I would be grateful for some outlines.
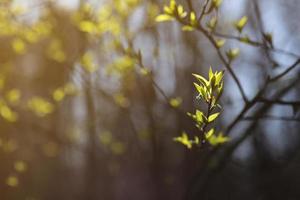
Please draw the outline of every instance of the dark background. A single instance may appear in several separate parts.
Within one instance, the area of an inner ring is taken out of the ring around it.
[[[247,114],[256,114],[254,118],[240,119],[230,133],[231,141],[217,148],[209,146],[189,149],[171,139],[186,131],[190,136],[199,134],[192,121],[185,113],[204,107],[196,98],[197,94],[194,88],[192,73],[206,75],[210,65],[215,71],[225,68],[216,51],[205,37],[200,32],[182,32],[178,22],[157,23],[153,20],[167,2],[153,0],[119,1],[93,1],[87,6],[88,1],[2,1],[0,3],[0,77],[3,84],[0,97],[18,116],[17,122],[10,122],[4,117],[5,113],[0,105],[0,192],[0,200],[77,200],[130,200],[235,199],[263,200],[268,199],[300,199],[300,150],[299,123],[296,106],[258,103]],[[300,0],[224,0],[218,12],[217,31],[228,35],[239,36],[232,23],[245,15],[250,18],[242,34],[256,41],[263,41],[263,33],[272,33],[274,47],[285,51],[273,51],[262,46],[254,46],[228,39],[221,53],[231,48],[240,47],[240,56],[231,64],[250,100],[261,88],[266,77],[275,75],[283,71],[299,58],[299,17]],[[221,102],[224,111],[214,127],[224,131],[242,109],[244,102],[231,76],[225,71],[225,87]],[[266,97],[295,101],[299,100],[299,69],[296,67],[284,77],[270,86],[265,93]],[[53,105],[53,111],[42,117],[36,114],[27,105],[32,97],[41,97]],[[57,103],[52,97],[53,91],[69,83],[76,87],[76,91]],[[78,20],[102,24],[104,31],[83,31]],[[85,69],[82,57],[87,53],[92,55],[92,64],[97,70],[91,73]],[[7,94],[16,87],[21,93],[20,101],[15,104],[8,101]],[[25,43],[24,53],[14,49],[13,44],[17,37]],[[98,21],[98,11],[101,7],[108,11],[110,17]],[[173,98],[180,98],[182,102],[179,107],[172,107],[168,102]],[[16,170],[14,166],[19,161],[26,165],[26,170]],[[194,0],[192,5],[200,11],[204,2]],[[138,50],[142,55],[142,64],[135,59]],[[17,179],[18,184],[8,184],[11,177]],[[179,1],[187,9],[187,1]],[[21,5],[25,11],[17,11]]]

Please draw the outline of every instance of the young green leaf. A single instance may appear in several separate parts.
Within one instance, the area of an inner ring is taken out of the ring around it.
[[[205,78],[200,75],[196,74],[192,74],[197,80],[205,86],[207,86],[205,87],[209,86],[209,81],[205,79]]]
[[[187,12],[185,11],[184,10],[184,9],[182,5],[178,5],[177,8],[177,13],[180,18],[183,18],[187,16]]]
[[[194,29],[194,27],[187,25],[186,25],[182,27],[182,31],[193,31]]]
[[[215,76],[216,78],[215,84],[217,85],[221,85],[220,84],[222,80],[224,75],[224,71],[221,71],[217,73],[216,74]]]
[[[209,70],[209,80],[211,80],[213,78],[214,74],[212,70],[212,67],[210,65]]]
[[[218,93],[218,97],[222,94],[223,90],[223,84],[224,86],[223,82],[221,83],[220,83],[217,89]]]
[[[226,54],[229,60],[232,61],[233,60],[239,55],[240,51],[238,48],[233,48],[235,49],[230,49],[230,50],[226,52]]]
[[[192,117],[195,122],[195,126],[200,130],[203,135],[201,138],[206,140],[212,145],[216,145],[221,144],[228,141],[230,139],[221,133],[218,135],[215,134],[215,129],[211,128],[208,132],[206,129],[208,125],[213,122],[219,117],[220,113],[215,111],[216,107],[221,109],[221,105],[217,104],[223,90],[223,81],[224,71],[215,71],[214,73],[211,66],[208,73],[208,80],[202,76],[197,74],[192,75],[201,83],[194,83],[195,86],[199,94],[197,98],[200,97],[204,100],[208,108],[208,110],[204,112],[200,110],[196,109],[195,114],[187,113],[188,116]],[[196,136],[193,140],[189,139],[186,133],[183,133],[183,135],[174,139],[175,141],[180,142],[189,148],[193,148],[193,144],[199,144],[201,139]],[[231,49],[231,53],[233,57],[238,53]]]
[[[208,28],[212,31],[214,30],[217,24],[217,18],[216,17],[212,17],[207,23],[208,24],[206,24]]]
[[[178,142],[184,145],[189,149],[193,148],[192,147],[192,143],[189,139],[186,133],[184,132],[183,131],[182,136],[176,137],[172,140],[176,141],[174,142]]]
[[[173,11],[170,7],[166,6],[164,6],[164,11],[166,14],[173,15]]]
[[[221,144],[222,144],[229,141],[229,137],[225,136],[221,133],[220,132],[218,136],[214,135],[212,135],[212,136],[208,138],[208,142],[213,146],[215,146]]]
[[[155,20],[157,22],[159,22],[170,21],[174,19],[174,17],[168,14],[161,14],[157,16]]]
[[[211,129],[205,134],[205,138],[208,139],[214,134],[215,130],[213,128]]]
[[[223,0],[213,0],[212,3],[212,5],[216,8],[217,8],[221,5]]]
[[[206,121],[206,118],[204,114],[202,114],[204,113],[198,110],[196,110],[196,120],[197,122],[202,124],[203,123]]]
[[[176,98],[169,99],[171,100],[169,102],[172,107],[176,108],[180,106],[182,102],[182,98],[178,97]]]
[[[223,47],[226,41],[227,40],[222,39],[218,39],[217,41],[216,39],[216,46],[219,48]]]
[[[198,144],[196,145],[200,144],[200,140],[199,137],[195,136],[194,139],[194,144]]]
[[[249,44],[250,43],[250,39],[247,35],[245,36],[240,38],[239,40],[244,43]]]
[[[211,115],[210,115],[208,119],[209,124],[210,123],[214,121],[220,114],[221,113],[215,113]]]
[[[198,22],[196,16],[197,15],[193,12],[191,12],[190,15],[190,21],[191,25],[195,27],[196,25],[197,27]]]
[[[194,83],[194,85],[198,92],[201,94],[203,89],[203,86],[198,85],[200,84]]]
[[[176,5],[176,1],[174,0],[170,0],[169,7],[172,11],[175,11]]]
[[[241,33],[246,24],[248,20],[248,17],[247,16],[243,16],[239,21],[235,22],[235,28]]]

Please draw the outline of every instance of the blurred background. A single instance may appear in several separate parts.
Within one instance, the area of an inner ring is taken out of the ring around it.
[[[185,131],[191,135],[198,135],[193,121],[185,114],[203,106],[196,98],[197,94],[194,88],[192,73],[206,75],[210,65],[216,71],[224,68],[216,51],[200,32],[183,32],[177,22],[156,23],[155,18],[170,1],[148,0],[25,0],[0,0],[0,193],[0,200],[142,200],[221,199],[300,199],[300,152],[299,121],[295,112],[299,107],[283,105],[273,105],[264,109],[262,114],[280,117],[241,119],[230,135],[232,140],[247,133],[246,137],[236,145],[224,163],[215,168],[217,155],[211,154],[213,147],[188,149],[172,139]],[[231,48],[240,48],[240,54],[232,65],[248,97],[252,98],[261,87],[267,76],[277,74],[300,58],[299,37],[300,2],[296,0],[224,0],[217,13],[218,18],[217,31],[229,35],[240,36],[232,24],[243,16],[248,16],[248,22],[242,34],[256,41],[263,41],[265,33],[273,36],[273,45],[283,51],[274,51],[228,39],[222,49],[222,53]],[[217,129],[224,130],[240,112],[244,103],[237,86],[227,72],[225,78],[225,90],[221,100],[223,112],[216,125]],[[266,95],[270,97],[292,80],[294,84],[280,93],[280,98],[295,101],[300,98],[299,69],[295,68],[292,72],[268,89]],[[204,1],[192,0],[194,8],[201,10]],[[188,11],[187,0],[177,0]],[[211,16],[205,16],[204,21],[209,20]]]

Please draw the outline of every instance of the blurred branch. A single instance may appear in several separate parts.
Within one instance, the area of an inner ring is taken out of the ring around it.
[[[199,17],[198,22],[200,22],[204,16],[206,12],[207,7],[209,3],[209,0],[205,0],[204,4],[203,4],[201,12]]]
[[[111,103],[122,111],[128,117],[124,118],[127,119],[130,127],[132,131],[133,135],[133,138],[138,150],[141,151],[142,149],[142,147],[138,139],[138,136],[139,134],[136,126],[128,108],[120,106],[120,105],[116,103],[113,97],[105,91],[99,87],[95,88],[92,88],[96,90],[101,97],[107,100],[107,101]]]
[[[282,73],[275,77],[271,79],[270,78],[266,80],[262,88],[258,91],[256,95],[252,100],[245,104],[243,109],[242,110],[233,121],[227,128],[225,132],[225,134],[229,134],[232,129],[239,121],[248,111],[248,110],[252,108],[253,105],[262,100],[267,100],[261,97],[265,91],[267,87],[270,83],[275,81],[287,74],[288,72],[297,66],[300,61],[300,60],[297,60],[296,62],[289,67]],[[283,103],[282,101],[281,103]]]
[[[228,146],[220,159],[219,167],[220,166],[225,163],[225,160],[229,159],[231,154],[232,154],[237,147],[249,136],[253,133],[254,133],[254,130],[258,122],[258,120],[254,121],[247,129],[243,130],[243,134],[235,141]],[[274,95],[273,96],[274,99],[278,99],[283,96],[291,90],[295,85],[299,83],[300,80],[298,76],[297,78],[292,81],[285,87],[281,89]],[[264,104],[262,107],[255,111],[253,115],[252,116],[256,118],[262,116],[263,113],[265,113],[271,108],[272,104]]]
[[[273,65],[274,66],[278,66],[278,63],[272,59],[269,50],[268,52],[268,48],[269,44],[271,48],[273,48],[273,44],[268,42],[266,39],[265,34],[265,32],[262,19],[261,12],[258,3],[258,1],[256,0],[253,1],[254,6],[254,10],[256,15],[258,26],[259,29],[262,36],[262,41],[263,45],[262,47],[263,51],[265,54],[267,58]]]
[[[218,55],[220,59],[223,63],[224,64],[226,69],[228,70],[230,75],[231,75],[239,89],[241,94],[244,101],[244,102],[248,102],[248,99],[243,88],[239,79],[232,68],[231,63],[226,61],[225,57],[223,55],[217,45],[215,40],[214,39],[208,32],[203,29],[202,28],[202,33],[204,34],[214,47],[217,52]]]
[[[253,40],[249,38],[245,41],[246,38],[244,37],[232,35],[227,35],[229,34],[220,33],[215,31],[211,33],[214,34],[212,35],[226,39],[233,40],[237,40],[235,41],[241,42],[245,44],[248,44],[257,47],[267,48],[270,51],[280,53],[291,56],[296,58],[300,58],[300,55],[296,54],[292,52],[277,48],[273,47],[271,47],[261,42]]]
[[[285,116],[276,116],[268,115],[264,115],[262,116],[247,116],[242,118],[242,120],[251,121],[260,119],[265,120],[274,120],[287,121],[300,122],[300,118],[291,117]]]
[[[217,147],[210,151],[204,159],[203,166],[201,166],[201,170],[199,170],[199,174],[196,175],[192,184],[195,188],[200,185],[202,187],[197,187],[203,189],[207,183],[207,181],[211,179],[211,177],[217,174],[216,171],[221,169],[225,167],[227,162],[231,157],[231,156],[237,147],[254,132],[255,127],[256,127],[259,120],[254,120],[262,116],[262,113],[266,113],[270,108],[273,104],[264,104],[262,107],[255,111],[252,117],[251,115],[253,123],[244,130],[242,135],[235,140],[230,143],[222,148]],[[279,90],[273,97],[277,99],[283,96],[292,89],[295,85],[299,83],[300,79],[298,77],[292,81],[285,87]],[[247,106],[246,103],[245,107],[234,121],[233,123],[236,124],[240,121],[244,119],[243,115],[252,107],[251,105]],[[250,103],[255,104],[258,97],[262,94],[262,89]],[[201,194],[202,190],[197,190],[195,195]],[[207,166],[214,162],[214,167],[210,168]],[[233,128],[233,124],[229,127],[231,127],[227,134]]]
[[[151,82],[153,85],[162,96],[165,100],[169,108],[173,109],[186,116],[186,113],[179,108],[178,107],[174,107],[170,105],[170,99],[163,90],[156,82],[153,77],[148,75],[148,78],[149,76]],[[147,69],[143,62],[143,60],[141,52],[139,51],[138,53],[134,52],[130,52],[130,56],[131,56],[136,59],[137,59],[138,63],[138,66],[143,69]]]
[[[281,78],[287,74],[296,67],[297,67],[297,66],[300,62],[300,58],[298,58],[293,64],[281,73],[274,77],[269,80],[270,82],[274,82]]]
[[[194,12],[194,8],[192,2],[192,0],[187,0],[188,8],[189,6],[190,11]]]
[[[258,98],[257,101],[259,102],[271,104],[275,104],[286,105],[291,105],[298,106],[300,105],[300,101],[291,101],[279,100],[275,100],[263,98]]]

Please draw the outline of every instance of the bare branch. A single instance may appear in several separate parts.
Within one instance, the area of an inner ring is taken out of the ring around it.
[[[242,118],[242,120],[250,121],[254,121],[259,119],[262,120],[274,120],[285,121],[300,122],[300,118],[291,117],[287,116],[276,116],[268,115],[265,115],[261,116],[247,116]]]
[[[296,67],[297,67],[297,66],[300,62],[300,58],[298,58],[293,64],[281,73],[274,77],[269,80],[270,82],[274,82],[281,78],[287,74]]]
[[[279,100],[275,100],[263,98],[258,98],[257,101],[259,102],[271,104],[274,104],[287,105],[300,106],[300,101],[291,101]]]
[[[206,0],[203,6],[199,17],[198,22],[200,22],[204,16],[209,2],[209,0]]]

